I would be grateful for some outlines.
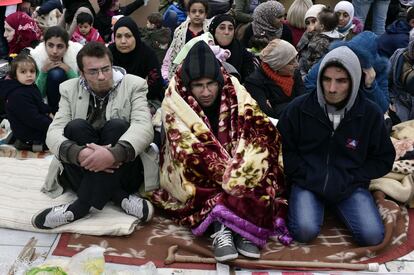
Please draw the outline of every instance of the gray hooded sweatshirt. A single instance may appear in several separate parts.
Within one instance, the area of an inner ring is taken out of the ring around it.
[[[332,50],[323,57],[318,73],[317,80],[317,96],[320,106],[324,109],[333,125],[335,130],[344,116],[345,116],[346,112],[350,110],[354,104],[354,103],[359,91],[362,73],[361,66],[358,58],[352,50],[346,46],[342,46]],[[337,62],[343,65],[348,72],[351,78],[351,94],[348,98],[348,102],[343,108],[339,109],[333,106],[328,104],[325,99],[323,89],[321,82],[322,73],[326,67],[326,65],[331,62]]]

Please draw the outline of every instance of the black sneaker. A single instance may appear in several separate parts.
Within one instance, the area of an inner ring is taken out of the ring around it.
[[[211,238],[215,238],[213,240],[213,244],[214,256],[217,261],[222,262],[233,260],[237,258],[238,257],[238,253],[235,246],[233,242],[233,238],[232,233],[228,228],[223,225],[222,225],[220,230],[219,230],[212,235],[211,234]]]
[[[121,203],[121,208],[128,214],[137,217],[142,222],[147,222],[152,219],[154,213],[154,209],[152,204],[149,201],[132,194],[128,198],[124,198]]]
[[[71,203],[67,203],[49,208],[44,210],[38,214],[34,215],[32,219],[32,224],[35,228],[42,229],[52,229],[62,225],[64,225],[74,221],[74,215],[71,211],[67,211],[67,209]]]
[[[250,241],[244,237],[238,234],[235,234],[235,244],[238,252],[244,256],[247,257],[257,259],[261,258],[260,257],[260,251],[258,247]]]

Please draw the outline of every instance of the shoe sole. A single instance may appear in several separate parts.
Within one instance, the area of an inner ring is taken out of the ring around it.
[[[55,227],[54,228],[44,227],[43,228],[36,226],[35,222],[35,218],[45,210],[46,209],[43,209],[34,214],[31,219],[31,224],[34,228],[42,230],[51,230],[61,226],[59,226]],[[84,219],[86,219],[90,217],[91,216],[89,212],[88,214],[83,217],[79,219],[78,220]],[[75,220],[70,222],[69,222],[65,224],[61,225],[62,226],[77,221],[77,220]]]
[[[215,256],[215,259],[219,262],[224,262],[234,260],[238,258],[238,253],[234,253],[236,254],[229,254],[219,257]]]
[[[242,255],[249,258],[260,259],[260,252],[259,254],[251,252],[250,252],[237,248],[238,252]]]
[[[49,230],[54,228],[44,227],[42,228],[37,226],[35,223],[35,220],[38,215],[42,213],[45,209],[41,210],[34,214],[31,219],[31,224],[34,228],[44,230]]]

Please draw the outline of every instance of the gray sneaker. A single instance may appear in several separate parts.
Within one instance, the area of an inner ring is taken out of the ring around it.
[[[124,198],[121,203],[121,208],[128,214],[136,217],[142,222],[147,222],[152,219],[154,213],[154,209],[152,204],[149,201],[139,197],[133,194],[128,197],[129,198]]]
[[[44,229],[52,229],[62,225],[64,225],[74,221],[74,215],[71,211],[67,211],[67,209],[71,203],[68,203],[56,206],[44,210],[38,214],[34,215],[32,219],[32,224],[35,228]]]
[[[220,230],[211,235],[211,238],[214,238],[213,241],[214,256],[217,261],[222,262],[233,260],[237,258],[238,257],[238,253],[235,246],[233,242],[233,238],[232,233],[228,228],[223,225],[222,225]]]
[[[257,259],[261,258],[260,257],[260,251],[258,247],[250,241],[244,237],[238,234],[235,234],[235,244],[238,252],[244,256],[247,257]]]

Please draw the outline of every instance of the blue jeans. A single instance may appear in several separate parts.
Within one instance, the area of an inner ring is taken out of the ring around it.
[[[355,16],[361,20],[364,25],[369,11],[372,6],[372,30],[375,34],[380,35],[385,32],[385,24],[387,16],[388,8],[391,0],[353,0],[352,2],[354,6],[355,10]]]
[[[60,68],[54,68],[50,70],[49,70],[47,74],[46,89],[46,93],[48,101],[48,105],[49,105],[53,114],[57,113],[60,97],[59,86],[60,84],[68,79],[66,74],[64,70]]]
[[[361,188],[357,188],[348,198],[343,200],[336,204],[327,206],[336,210],[342,220],[350,231],[353,237],[360,246],[369,246],[376,245],[382,242],[384,237],[384,226],[380,214],[371,194],[367,189]],[[294,239],[300,242],[308,243],[318,236],[323,222],[324,217],[325,201],[310,191],[295,185],[292,188],[289,201],[288,216],[288,227]]]

